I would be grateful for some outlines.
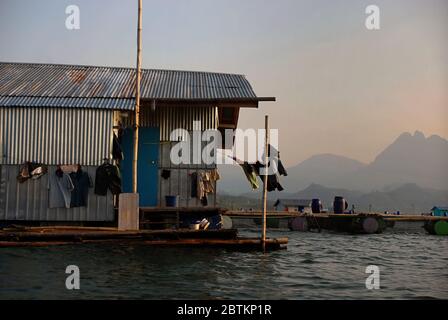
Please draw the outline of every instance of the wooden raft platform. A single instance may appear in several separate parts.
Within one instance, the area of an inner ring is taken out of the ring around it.
[[[140,229],[162,229],[175,227],[177,229],[181,228],[181,220],[187,216],[208,217],[222,214],[227,210],[219,207],[139,207],[140,219]]]
[[[425,215],[414,215],[404,214],[396,215],[392,214],[376,213],[369,213],[361,212],[353,214],[346,214],[324,213],[306,213],[294,212],[272,211],[267,211],[266,215],[270,218],[290,218],[308,216],[312,216],[318,218],[336,218],[334,219],[343,218],[352,218],[370,216],[375,216],[384,218],[385,220],[396,221],[416,222],[437,221],[448,221],[448,217],[435,216]],[[242,218],[261,218],[263,213],[262,211],[236,211],[231,210],[220,213],[229,217]]]
[[[289,212],[269,211],[267,214],[267,223],[271,228],[279,227],[279,219],[288,219],[288,226],[291,231],[329,230],[357,234],[364,234],[381,233],[388,228],[393,228],[396,222],[421,222],[426,231],[431,234],[444,235],[448,234],[448,217],[433,216],[427,215],[413,215],[405,214],[396,215],[392,214],[374,213],[337,214],[331,213],[309,213]],[[223,214],[233,218],[252,218],[258,225],[263,212],[257,211],[228,211]]]
[[[241,238],[237,236],[237,230],[233,229],[225,230],[192,230],[188,229],[170,230],[151,230],[129,231],[119,231],[114,228],[65,227],[28,227],[24,228],[7,228],[0,231],[0,248],[5,247],[42,246],[76,244],[99,243],[129,243],[150,246],[180,246],[203,247],[219,247],[237,250],[261,250],[261,240],[257,238]],[[276,239],[267,239],[266,246],[268,250],[274,250],[283,249],[288,242],[288,238],[280,238]]]

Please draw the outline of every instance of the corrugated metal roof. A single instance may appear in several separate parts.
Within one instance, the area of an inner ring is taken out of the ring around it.
[[[127,68],[66,65],[18,63],[10,63],[0,62],[0,106],[10,107],[17,106],[36,106],[72,107],[82,107],[120,109],[129,109],[133,107],[135,69]],[[264,98],[258,98],[244,75],[204,72],[143,69],[141,86],[142,99],[169,100],[250,100],[257,101]]]
[[[67,108],[71,107],[84,108],[112,109],[129,110],[133,110],[135,103],[135,99],[105,98],[77,98],[55,97],[40,97],[18,96],[0,96],[0,107],[50,107]]]

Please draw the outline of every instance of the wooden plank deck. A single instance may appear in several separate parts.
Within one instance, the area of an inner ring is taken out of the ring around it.
[[[113,228],[73,227],[25,227],[21,228],[8,228],[0,230],[0,248],[4,247],[43,246],[75,244],[102,243],[109,243],[114,242],[153,246],[181,246],[204,247],[221,247],[230,248],[236,250],[261,250],[261,240],[256,238],[241,238],[237,236],[237,230],[233,229],[207,230],[198,230],[182,229],[126,231],[119,231]],[[287,237],[278,239],[268,239],[267,243],[267,249],[272,250],[284,249],[288,241]]]

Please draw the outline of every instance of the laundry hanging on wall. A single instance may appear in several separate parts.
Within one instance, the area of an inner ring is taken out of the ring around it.
[[[171,174],[171,170],[165,169],[163,171],[162,169],[161,176],[162,178],[166,180],[170,178]]]
[[[114,132],[113,136],[112,153],[112,158],[116,160],[123,160],[124,158],[120,140],[116,134]]]
[[[63,172],[59,166],[56,171],[49,173],[48,179],[49,201],[49,208],[70,208],[71,200],[71,193],[74,188],[74,186],[70,177],[69,174]]]
[[[60,165],[60,170],[61,168],[62,172],[69,174],[75,172],[77,172],[78,168],[78,165],[76,164],[72,164],[70,165]]]
[[[74,187],[74,188],[71,194],[71,207],[86,207],[88,203],[88,198],[89,188],[93,187],[93,184],[90,175],[86,172],[82,170],[81,166],[78,165],[78,171],[70,173],[70,179],[71,177]]]
[[[198,196],[198,174],[195,172],[194,172],[190,175],[191,179],[191,197],[193,198],[197,198]]]
[[[207,195],[211,193],[215,193],[215,187],[216,181],[220,179],[219,173],[217,169],[208,170],[202,171],[198,173],[194,172],[191,175],[192,183],[191,196],[194,198],[200,198],[201,204],[205,206],[208,205],[208,200]]]
[[[19,169],[19,173],[17,177],[17,179],[21,184],[29,179],[37,179],[46,174],[48,170],[47,166],[39,163],[31,162],[26,162],[21,165]]]
[[[112,194],[116,195],[121,193],[121,177],[120,172],[117,166],[109,163],[110,162],[106,161],[102,165],[97,168],[96,173],[95,182],[94,193],[101,196],[107,196],[107,190],[110,190]]]

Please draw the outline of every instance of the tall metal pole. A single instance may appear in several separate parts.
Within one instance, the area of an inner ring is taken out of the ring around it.
[[[132,181],[133,189],[132,187],[133,193],[137,193],[137,173],[138,155],[139,133],[140,96],[141,69],[141,52],[142,42],[141,38],[142,28],[142,0],[138,0],[138,16],[137,39],[137,56],[136,73],[135,96],[135,129],[134,134],[133,157],[133,163],[132,170],[133,177]]]
[[[262,230],[262,248],[264,252],[266,248],[266,223],[267,201],[267,194],[268,162],[269,140],[269,122],[268,115],[265,115],[265,139],[264,160],[265,170],[263,178],[264,179],[263,194],[263,207]]]

